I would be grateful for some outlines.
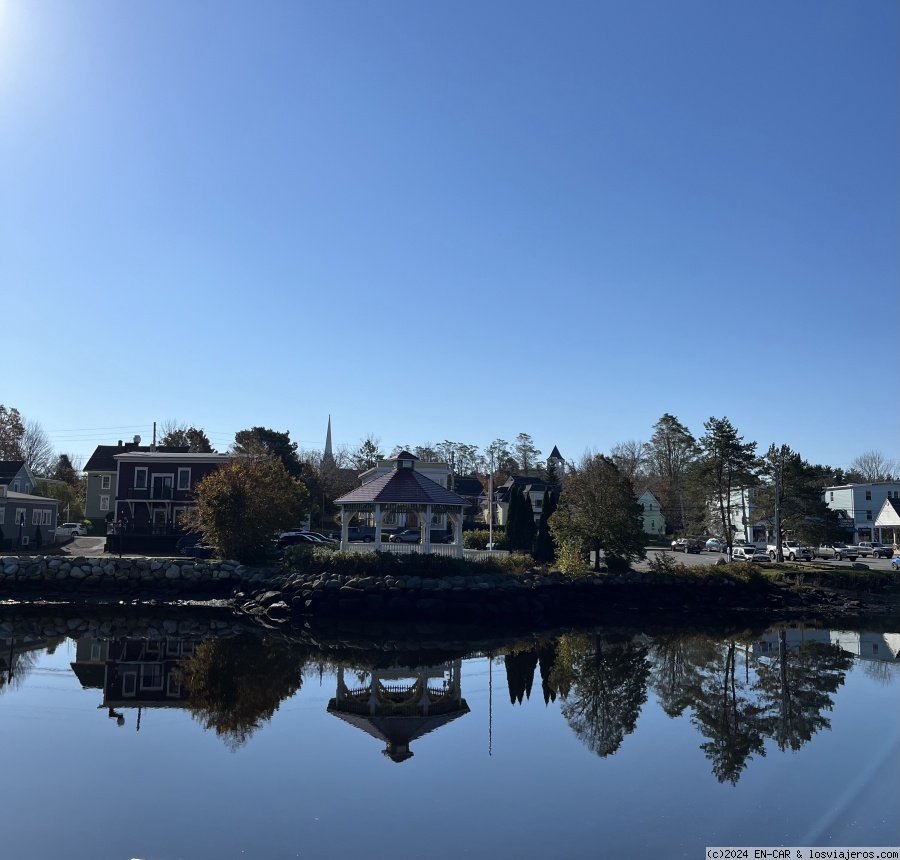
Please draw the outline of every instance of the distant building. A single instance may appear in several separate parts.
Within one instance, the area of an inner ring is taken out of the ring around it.
[[[638,502],[641,506],[643,515],[643,529],[646,534],[657,535],[665,535],[666,525],[661,509],[660,503],[650,491],[646,489],[638,498]]]
[[[887,499],[900,499],[900,481],[863,483],[826,487],[823,493],[823,499],[829,508],[838,511],[843,525],[848,531],[847,543],[857,543],[861,540],[866,541],[878,541],[885,537],[890,543],[891,535],[889,530],[883,535],[884,529],[877,527],[875,521],[884,504]]]

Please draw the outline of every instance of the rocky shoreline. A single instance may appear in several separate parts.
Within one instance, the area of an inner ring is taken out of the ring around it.
[[[165,604],[185,601],[210,602],[278,624],[297,618],[476,623],[480,624],[513,621],[538,625],[586,621],[599,613],[625,615],[643,612],[716,616],[737,614],[756,618],[813,617],[824,620],[896,613],[898,600],[895,592],[877,595],[759,579],[748,583],[722,569],[698,582],[678,581],[664,575],[630,570],[571,579],[556,571],[528,570],[519,575],[494,572],[438,577],[404,574],[376,576],[300,572],[280,567],[249,567],[234,561],[199,561],[174,559],[4,556],[0,561],[0,599],[25,605],[44,602]]]

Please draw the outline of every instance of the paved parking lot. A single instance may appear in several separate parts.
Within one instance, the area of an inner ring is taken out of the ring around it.
[[[704,551],[698,554],[684,553],[653,547],[655,548],[647,548],[647,558],[644,562],[633,565],[637,569],[648,569],[648,564],[654,555],[661,553],[674,557],[678,562],[691,566],[713,565],[721,558],[724,558],[724,554]],[[856,562],[864,564],[871,570],[891,570],[891,559],[860,558]],[[849,561],[839,561],[820,559],[815,559],[816,566],[840,568],[852,568],[854,563]]]

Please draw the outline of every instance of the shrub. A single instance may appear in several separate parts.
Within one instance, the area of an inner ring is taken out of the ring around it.
[[[485,550],[490,540],[491,536],[490,530],[486,529],[476,529],[463,531],[463,545],[465,549]],[[501,529],[494,529],[493,534],[494,548],[499,549],[508,549],[505,530]]]
[[[572,577],[587,576],[590,572],[590,567],[578,542],[570,540],[564,540],[560,545],[557,554],[557,561],[560,571]]]

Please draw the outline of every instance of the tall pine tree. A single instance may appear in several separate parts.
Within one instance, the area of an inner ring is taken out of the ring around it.
[[[549,489],[545,492],[538,529],[533,551],[533,555],[536,561],[546,563],[552,563],[556,556],[556,546],[549,528],[548,519],[556,511],[557,505],[556,493]]]

